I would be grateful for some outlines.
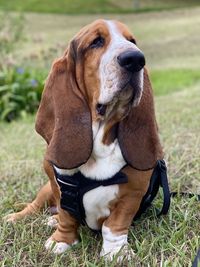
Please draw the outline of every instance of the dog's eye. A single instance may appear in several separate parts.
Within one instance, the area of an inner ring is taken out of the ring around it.
[[[129,41],[134,44],[136,45],[136,40],[132,38],[129,40]]]
[[[98,48],[103,46],[105,41],[103,37],[100,36],[96,38],[91,42],[90,47],[91,48]]]

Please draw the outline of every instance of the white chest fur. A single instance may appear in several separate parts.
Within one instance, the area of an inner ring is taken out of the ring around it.
[[[104,131],[104,125],[99,125],[99,123],[95,123],[94,125],[93,123],[93,150],[90,159],[83,165],[79,167],[79,169],[82,173],[84,176],[92,178],[98,180],[102,180],[110,178],[122,168],[125,164],[117,139],[115,139],[115,141],[109,145],[104,145],[102,142]]]

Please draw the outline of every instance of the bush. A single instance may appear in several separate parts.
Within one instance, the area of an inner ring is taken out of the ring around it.
[[[16,63],[14,53],[16,50],[25,40],[24,30],[25,20],[24,16],[21,14],[14,14],[0,13],[0,20],[1,21],[0,28],[0,120],[4,120],[9,122],[17,118],[26,116],[28,114],[32,114],[37,110],[41,96],[44,84],[44,80],[47,76],[45,72],[38,69],[16,67]],[[27,65],[27,62],[32,62],[33,60],[31,58],[22,62],[23,66]]]
[[[4,120],[9,122],[17,118],[26,116],[26,114],[30,114],[34,113],[37,109],[40,101],[45,79],[47,75],[44,71],[36,70],[24,69],[20,67],[16,68],[11,68],[0,71],[0,120]]]

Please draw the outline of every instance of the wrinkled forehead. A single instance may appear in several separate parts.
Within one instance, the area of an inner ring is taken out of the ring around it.
[[[110,41],[116,38],[119,41],[123,39],[129,39],[133,38],[133,36],[127,27],[127,26],[122,23],[118,21],[112,20],[107,20],[99,19],[101,20],[97,20],[90,24],[82,28],[80,32],[75,36],[75,38],[78,42],[80,46],[85,47],[90,44],[91,41],[96,37],[101,36],[105,38],[107,42],[107,46],[110,42]]]

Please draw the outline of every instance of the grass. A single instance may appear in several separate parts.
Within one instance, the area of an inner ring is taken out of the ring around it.
[[[155,218],[153,210],[149,210],[145,216],[136,222],[129,233],[129,243],[136,253],[135,257],[127,266],[190,266],[197,249],[200,245],[199,240],[200,233],[199,222],[199,203],[194,199],[174,198],[169,214],[160,218]],[[200,173],[199,154],[200,139],[198,134],[200,130],[199,120],[200,109],[199,105],[200,97],[198,90],[200,83],[187,90],[175,92],[165,96],[156,97],[156,106],[160,128],[169,168],[170,189],[198,192],[200,188],[199,171]],[[27,202],[33,198],[38,189],[47,179],[41,169],[45,145],[43,141],[34,131],[33,117],[9,124],[2,123],[0,127],[1,152],[0,165],[0,192],[4,192],[0,200],[1,216],[18,209],[16,203]],[[82,243],[63,255],[55,257],[45,252],[44,243],[53,231],[43,224],[49,215],[46,209],[39,216],[35,216],[13,225],[9,225],[1,222],[0,241],[0,257],[2,266],[67,266],[73,267],[78,266],[115,266],[107,265],[99,259],[98,255],[101,245],[101,237],[93,234],[85,226],[81,229],[80,234],[82,238]]]
[[[200,158],[199,154],[200,144],[200,118],[199,69],[200,63],[198,25],[200,21],[199,9],[181,10],[160,13],[129,15],[111,15],[107,17],[119,19],[128,24],[139,40],[139,44],[145,52],[156,95],[155,102],[161,137],[165,152],[165,158],[168,163],[170,186],[171,190],[199,193],[200,189]],[[189,267],[200,245],[200,230],[199,223],[200,219],[199,204],[195,198],[174,198],[168,215],[157,219],[152,208],[142,218],[136,221],[129,231],[129,242],[136,254],[127,266],[140,267]],[[0,218],[9,213],[19,209],[17,203],[30,201],[35,195],[37,191],[47,180],[42,169],[42,160],[46,143],[34,131],[34,117],[28,117],[10,124],[0,123]],[[43,224],[49,215],[47,210],[43,210],[39,216],[28,218],[14,225],[9,225],[0,220],[0,266],[15,267],[35,266],[39,267],[48,266],[54,267],[63,266],[76,267],[74,266],[90,267],[116,266],[115,262],[108,264],[98,257],[101,247],[101,237],[95,235],[85,227],[80,228],[81,243],[61,256],[54,256],[44,250],[44,243],[53,231]],[[16,56],[20,57],[27,56],[32,52],[40,54],[40,49],[48,49],[59,41],[63,45],[73,36],[75,32],[85,24],[98,17],[97,15],[72,17],[67,16],[30,14],[26,16],[27,22],[27,42],[20,50],[16,51]],[[40,61],[40,56],[35,60],[30,62],[36,66]],[[37,36],[41,37],[39,42],[34,41]],[[156,201],[160,204],[160,198]]]
[[[155,95],[165,95],[182,90],[186,88],[189,90],[190,87],[200,81],[200,74],[199,70],[193,69],[168,69],[166,70],[154,70],[150,73],[154,87],[154,91]]]
[[[184,7],[191,6],[199,5],[199,0],[190,0],[189,4],[187,0],[171,0],[167,1],[161,0],[145,0],[139,1],[127,0],[123,1],[107,0],[83,0],[85,1],[77,0],[72,1],[68,0],[61,0],[57,1],[51,0],[42,0],[44,1],[36,0],[28,0],[24,1],[20,0],[10,0],[8,1],[4,0],[0,0],[0,9],[6,10],[17,11],[26,11],[33,12],[50,13],[73,14],[96,13],[121,13],[119,12],[128,13],[135,12],[154,11]]]

